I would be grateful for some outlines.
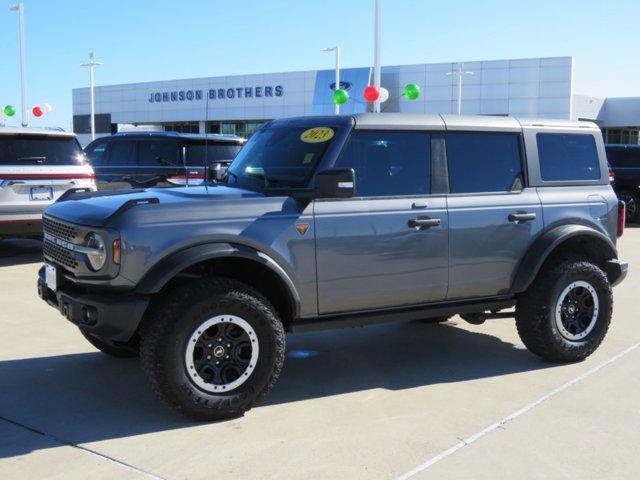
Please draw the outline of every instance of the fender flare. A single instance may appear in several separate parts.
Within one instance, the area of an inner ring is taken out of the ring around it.
[[[593,228],[583,225],[577,225],[563,225],[555,227],[546,232],[539,237],[528,250],[516,271],[516,274],[512,283],[511,293],[516,294],[525,291],[534,280],[543,264],[549,256],[557,247],[568,239],[583,236],[590,237],[602,241],[605,246],[604,256],[608,260],[618,258],[616,247],[609,237]]]
[[[192,266],[207,260],[218,258],[242,258],[256,262],[266,267],[278,276],[287,288],[295,319],[300,313],[300,296],[293,280],[283,267],[270,256],[263,252],[252,247],[237,244],[220,242],[196,245],[173,253],[161,260],[148,271],[136,287],[136,293],[148,295],[157,293],[173,278],[179,273]]]

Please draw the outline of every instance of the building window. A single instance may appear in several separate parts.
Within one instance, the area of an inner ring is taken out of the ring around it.
[[[220,126],[220,133],[223,134],[236,134],[237,125],[234,123],[222,123]]]
[[[640,129],[636,128],[628,128],[624,129],[606,129],[606,144],[636,144],[640,143],[639,134]]]
[[[165,131],[169,132],[188,133],[199,133],[199,124],[196,122],[185,122],[183,123],[165,123],[163,126]]]

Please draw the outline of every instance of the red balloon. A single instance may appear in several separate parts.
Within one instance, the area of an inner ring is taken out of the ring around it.
[[[371,86],[367,86],[364,90],[364,99],[368,102],[374,102],[379,99],[380,95],[380,91],[379,88],[373,85],[369,85]]]
[[[35,106],[32,111],[32,112],[35,117],[39,117],[43,115],[43,112],[40,106]]]

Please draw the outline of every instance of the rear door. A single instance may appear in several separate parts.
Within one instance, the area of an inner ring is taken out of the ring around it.
[[[536,237],[543,230],[543,221],[541,203],[535,188],[527,187],[524,171],[523,142],[521,134],[516,132],[461,132],[447,132],[447,150],[450,191],[448,198],[448,208],[450,227],[450,262],[448,299],[495,296],[508,293],[516,267]]]
[[[433,172],[441,171],[443,166],[434,164],[433,158],[444,158],[443,139],[441,133],[355,130],[352,134],[335,166],[339,168],[353,168],[356,175],[356,197],[345,199],[317,199],[314,204],[319,312],[325,314],[420,304],[445,300],[448,281],[448,223],[445,194],[433,192]]]

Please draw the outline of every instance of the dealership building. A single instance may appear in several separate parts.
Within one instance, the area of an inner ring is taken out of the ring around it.
[[[186,79],[103,86],[95,87],[96,133],[101,136],[128,129],[161,130],[197,133],[222,133],[248,136],[261,124],[271,119],[295,116],[333,114],[332,92],[335,87],[335,72],[331,70],[319,70]],[[639,143],[640,117],[640,97],[624,98],[598,98],[574,93],[573,57],[542,58],[464,62],[464,71],[473,72],[463,76],[462,113],[467,114],[593,120],[600,126],[608,143]],[[455,74],[462,65],[458,63],[382,66],[382,84],[389,92],[389,99],[381,106],[384,112],[458,113],[458,78]],[[372,67],[341,69],[341,87],[348,91],[350,98],[341,108],[341,114],[366,112],[370,107],[362,98],[363,89],[372,81]],[[88,88],[73,89],[73,127],[83,145],[90,140],[90,104]],[[423,92],[416,101],[402,97],[403,85],[415,82]]]

